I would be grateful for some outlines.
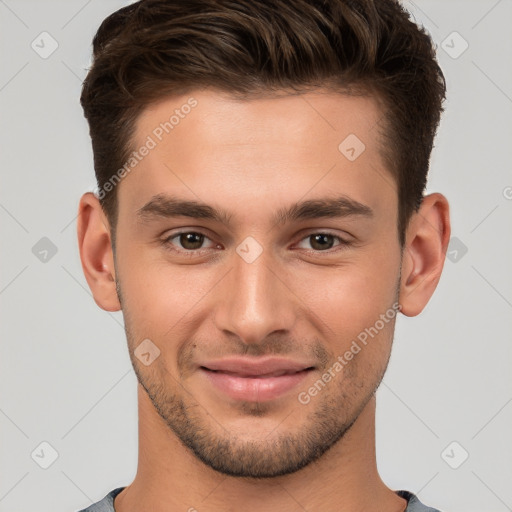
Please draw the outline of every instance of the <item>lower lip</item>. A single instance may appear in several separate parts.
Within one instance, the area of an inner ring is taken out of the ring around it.
[[[294,388],[306,378],[312,370],[304,370],[296,373],[273,377],[242,377],[217,371],[206,370],[201,367],[201,371],[217,389],[234,399],[239,400],[258,402],[268,401],[279,397]]]

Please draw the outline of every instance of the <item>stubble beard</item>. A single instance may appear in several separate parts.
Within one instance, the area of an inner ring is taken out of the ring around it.
[[[389,362],[390,351],[386,360],[371,377],[365,372],[355,370],[355,358],[343,370],[344,376],[328,384],[336,389],[323,390],[308,404],[297,403],[294,407],[307,407],[311,408],[298,433],[280,432],[280,424],[262,441],[246,441],[228,431],[184,389],[180,394],[171,389],[172,382],[178,391],[184,388],[162,363],[151,369],[143,365],[132,352],[137,343],[130,330],[129,317],[123,307],[130,359],[138,380],[161,418],[178,440],[208,467],[222,474],[241,478],[258,479],[272,478],[294,473],[316,461],[347,434],[379,387]],[[265,416],[267,409],[265,404],[244,402],[239,405],[244,414],[256,418]],[[118,295],[122,304],[119,283],[117,284]],[[393,336],[393,326],[389,335]]]

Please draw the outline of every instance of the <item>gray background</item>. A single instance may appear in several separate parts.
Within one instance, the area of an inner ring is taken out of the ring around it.
[[[0,511],[74,511],[98,500],[115,487],[129,484],[135,475],[137,460],[136,380],[128,357],[121,313],[108,314],[95,305],[81,270],[76,239],[76,213],[80,194],[95,187],[88,130],[79,103],[80,87],[90,61],[90,43],[99,24],[109,13],[130,2],[90,0],[54,1],[0,0],[0,139],[2,259],[0,267],[1,337],[0,379]],[[512,150],[512,2],[508,0],[449,1],[420,0],[403,2],[431,33],[438,46],[438,58],[447,78],[449,96],[433,156],[428,192],[441,191],[451,203],[453,237],[441,282],[424,312],[417,318],[399,317],[390,366],[378,394],[377,429],[378,467],[385,482],[394,489],[404,488],[418,493],[421,500],[448,512],[512,511],[512,385],[511,380],[512,262]],[[47,31],[59,47],[44,59],[54,44],[42,31]]]

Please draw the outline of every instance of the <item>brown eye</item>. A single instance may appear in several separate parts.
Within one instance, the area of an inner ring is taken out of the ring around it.
[[[184,254],[190,253],[191,255],[200,250],[212,248],[216,245],[207,236],[202,233],[193,231],[187,232],[182,231],[171,235],[162,240],[162,244],[167,248],[173,251]],[[209,241],[211,243],[210,247],[204,247],[205,241]]]
[[[351,243],[337,235],[324,232],[316,232],[318,233],[313,233],[307,236],[300,241],[298,246],[311,252],[316,253],[326,252],[330,254],[344,249],[351,245]],[[329,250],[334,248],[334,250]]]
[[[311,247],[316,250],[323,250],[332,248],[334,243],[334,236],[329,234],[325,234],[321,233],[322,234],[315,234],[309,236]]]
[[[183,233],[179,235],[179,241],[181,245],[184,249],[193,250],[199,249],[202,246],[205,236],[199,233],[191,232],[189,233]]]

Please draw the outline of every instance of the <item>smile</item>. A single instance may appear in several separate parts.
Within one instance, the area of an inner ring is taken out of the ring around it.
[[[225,360],[200,366],[199,371],[216,390],[233,399],[257,402],[269,401],[280,397],[300,384],[310,373],[315,368],[298,363],[274,359],[257,362],[249,362],[245,360]]]

